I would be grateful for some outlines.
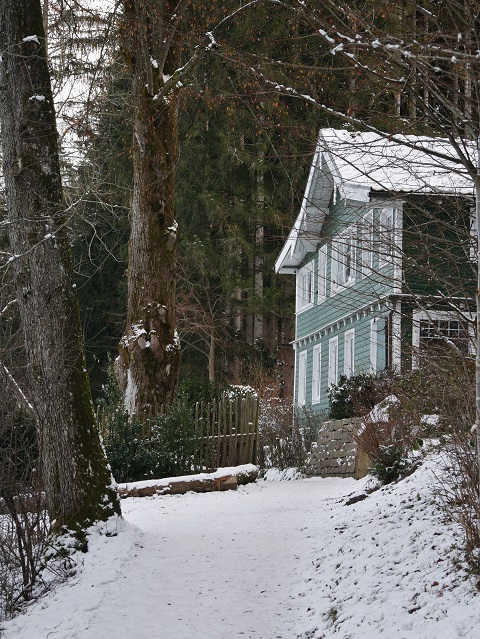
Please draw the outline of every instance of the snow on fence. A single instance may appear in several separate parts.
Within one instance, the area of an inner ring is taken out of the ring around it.
[[[174,456],[179,474],[184,474],[186,469],[193,473],[210,472],[222,467],[229,467],[247,464],[257,464],[259,402],[256,393],[243,393],[241,394],[227,394],[211,403],[197,402],[191,419],[175,420],[175,432],[168,435],[171,442],[171,451]],[[163,406],[159,409],[145,412],[140,416],[133,418],[143,425],[143,438],[153,446],[159,436],[155,426],[157,419],[168,418],[167,412]],[[104,437],[109,431],[109,415],[99,408],[97,412],[97,422],[101,433]]]

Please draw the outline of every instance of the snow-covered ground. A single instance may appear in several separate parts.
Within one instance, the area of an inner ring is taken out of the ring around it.
[[[473,581],[466,579],[461,569],[453,569],[459,537],[452,524],[442,523],[440,510],[432,501],[433,469],[439,467],[431,460],[414,474],[401,482],[372,493],[367,499],[350,506],[344,504],[350,494],[360,492],[366,480],[334,479],[307,479],[295,481],[258,481],[233,492],[133,498],[123,501],[124,522],[109,524],[111,530],[117,525],[119,534],[115,538],[96,533],[90,538],[90,552],[82,556],[76,576],[30,607],[26,614],[4,624],[5,639],[251,639],[348,639],[449,639],[478,637],[480,625],[480,598]]]

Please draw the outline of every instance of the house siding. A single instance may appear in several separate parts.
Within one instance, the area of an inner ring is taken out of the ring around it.
[[[329,342],[333,338],[338,337],[338,377],[344,374],[345,349],[345,332],[353,329],[355,333],[354,348],[354,373],[371,371],[371,325],[373,317],[377,320],[376,371],[385,368],[387,364],[387,340],[386,331],[388,315],[391,311],[385,300],[395,289],[399,282],[394,282],[394,275],[399,276],[392,261],[379,268],[379,255],[373,250],[372,271],[366,275],[360,261],[359,223],[373,208],[375,229],[380,223],[380,211],[386,206],[354,205],[346,206],[341,202],[332,207],[318,244],[318,249],[327,245],[327,254],[325,299],[319,303],[318,296],[319,285],[318,280],[319,251],[308,253],[299,268],[312,264],[314,275],[314,301],[312,305],[296,314],[296,388],[298,388],[298,357],[301,352],[307,351],[307,381],[305,405],[318,413],[326,413],[328,409]],[[336,291],[332,289],[332,243],[351,229],[356,241],[356,262],[354,268],[354,281]],[[313,348],[321,343],[321,385],[320,402],[312,402]],[[389,202],[388,205],[400,210],[401,204]]]
[[[467,319],[474,316],[475,307],[472,302],[476,285],[476,247],[471,238],[472,186],[470,180],[456,182],[457,172],[447,168],[439,172],[431,172],[430,161],[425,162],[421,152],[412,154],[394,141],[376,138],[371,135],[326,129],[322,131],[299,215],[276,265],[279,272],[292,274],[309,264],[314,275],[307,304],[297,304],[295,349],[296,363],[296,385],[298,389],[298,360],[300,352],[307,355],[305,406],[324,414],[328,408],[328,383],[329,345],[334,338],[338,338],[338,376],[344,373],[345,331],[354,331],[354,373],[376,371],[390,367],[400,372],[410,370],[421,350],[419,320],[414,320],[419,311],[446,316],[458,309]],[[321,345],[321,401],[312,402],[313,349]],[[319,286],[319,248],[326,249],[325,286]],[[415,331],[416,349],[412,348],[413,327]],[[379,166],[379,158],[390,160]],[[351,263],[356,248],[356,264]]]
[[[369,313],[355,315],[348,321],[332,326],[320,335],[298,341],[296,347],[296,388],[298,388],[298,361],[300,353],[307,352],[307,374],[306,397],[305,405],[312,408],[312,412],[326,414],[329,406],[328,397],[329,343],[332,338],[338,337],[338,375],[344,375],[344,360],[345,332],[354,329],[355,333],[355,373],[369,373],[371,369],[370,364],[370,347],[371,321],[374,316],[378,325],[377,334],[377,370],[382,370],[387,366],[386,351],[386,334],[387,316],[390,311],[385,306],[375,311],[373,315]],[[312,401],[313,351],[316,345],[321,345],[321,369],[320,402],[316,403]]]

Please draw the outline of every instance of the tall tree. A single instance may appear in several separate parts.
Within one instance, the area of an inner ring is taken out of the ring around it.
[[[13,270],[18,306],[22,324],[29,371],[29,397],[34,410],[40,442],[41,473],[50,514],[58,530],[66,527],[80,532],[90,523],[121,511],[97,431],[84,355],[77,297],[73,282],[71,254],[66,230],[55,115],[45,48],[45,37],[40,0],[23,0],[13,3],[8,0],[0,0],[1,99],[0,115],[9,235],[12,254],[7,264]]]
[[[117,369],[120,385],[125,394],[125,403],[128,413],[133,414],[145,407],[171,403],[176,390],[180,360],[179,342],[175,332],[175,281],[177,228],[174,216],[174,189],[178,150],[178,104],[180,85],[173,76],[180,66],[180,49],[178,27],[189,0],[158,3],[152,0],[125,0],[121,37],[122,51],[130,66],[133,80],[134,130],[133,168],[134,186],[131,214],[131,233],[129,247],[127,326],[120,344],[120,354]]]

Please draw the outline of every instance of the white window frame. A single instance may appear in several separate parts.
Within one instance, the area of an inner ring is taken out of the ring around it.
[[[344,373],[347,378],[351,377],[355,372],[355,329],[350,329],[344,332]]]
[[[331,294],[333,295],[351,285],[355,282],[355,278],[357,265],[356,246],[356,236],[355,227],[351,227],[343,233],[332,240],[331,265]],[[347,263],[350,258],[350,264]]]
[[[419,311],[413,313],[412,344],[413,348],[412,361],[412,368],[419,368],[420,364],[420,322],[423,320],[435,322],[436,321],[463,321],[470,321],[468,326],[469,330],[468,339],[468,351],[470,355],[475,355],[476,349],[476,345],[473,322],[475,316],[471,313],[464,313],[462,318],[457,311]]]
[[[370,371],[373,375],[377,372],[378,360],[378,318],[372,318],[370,325]]]
[[[299,353],[298,360],[298,380],[297,401],[298,406],[304,406],[306,403],[307,373],[308,355],[308,351],[304,350]]]
[[[396,230],[395,226],[396,214],[396,209],[392,207],[382,208],[380,212],[379,229],[379,269],[393,262],[396,251],[395,242],[396,244]]]
[[[298,271],[297,275],[296,296],[296,311],[299,313],[313,306],[314,300],[314,259]]]
[[[312,404],[320,403],[321,393],[321,344],[316,344],[313,349],[312,364]]]
[[[374,228],[375,212],[380,210],[378,209],[370,209],[362,220],[360,240],[361,244],[361,266],[362,276],[365,277],[371,273],[373,269],[374,241]]]
[[[327,244],[319,248],[318,255],[317,284],[317,303],[320,304],[326,300],[327,269]]]
[[[329,346],[328,369],[328,383],[329,389],[332,385],[336,385],[338,382],[338,335],[329,340]]]

